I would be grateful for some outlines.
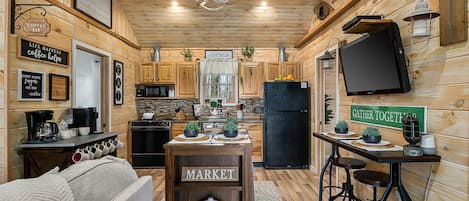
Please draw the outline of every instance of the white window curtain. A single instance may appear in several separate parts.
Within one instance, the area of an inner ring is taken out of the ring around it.
[[[201,78],[201,91],[200,102],[204,103],[207,99],[211,101],[222,100],[223,105],[232,105],[237,104],[238,94],[237,95],[238,88],[237,84],[238,76],[238,59],[233,59],[208,58],[200,60]]]

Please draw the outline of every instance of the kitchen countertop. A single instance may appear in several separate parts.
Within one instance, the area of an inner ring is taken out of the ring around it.
[[[17,148],[43,148],[64,147],[74,147],[89,143],[89,142],[98,141],[109,137],[113,137],[118,135],[118,133],[114,132],[110,132],[108,133],[96,134],[92,134],[84,136],[76,136],[66,140],[61,140],[54,142],[47,143],[33,144],[21,144],[17,145]]]

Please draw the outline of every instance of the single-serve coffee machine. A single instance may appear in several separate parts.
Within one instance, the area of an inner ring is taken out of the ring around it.
[[[53,111],[49,110],[40,110],[36,111],[25,112],[28,130],[28,138],[27,143],[42,143],[53,142],[57,140],[56,138],[59,131],[56,122],[52,122],[48,121],[53,119]]]
[[[97,131],[97,124],[98,112],[97,112],[95,107],[89,107],[87,108],[74,108],[72,109],[73,117],[73,123],[70,127],[78,128],[79,127],[90,127],[90,133],[102,133],[102,131]]]

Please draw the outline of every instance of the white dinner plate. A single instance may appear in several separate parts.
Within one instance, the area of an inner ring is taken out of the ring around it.
[[[178,138],[187,139],[197,139],[201,138],[205,136],[205,134],[203,134],[199,133],[196,137],[187,137],[183,134],[181,134],[177,136]]]
[[[349,131],[349,132],[344,134],[342,133],[335,133],[334,131],[331,131],[327,133],[331,133],[335,135],[345,136],[349,136],[357,134],[354,132]]]
[[[361,139],[356,141],[359,143],[367,146],[383,146],[390,145],[391,143],[391,142],[383,140],[380,141],[380,143],[368,143],[364,141]]]

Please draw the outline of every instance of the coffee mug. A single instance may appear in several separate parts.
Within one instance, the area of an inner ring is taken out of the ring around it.
[[[95,158],[101,158],[99,157],[103,156],[103,148],[104,148],[103,146],[99,144],[95,144],[94,146],[96,150],[95,153]]]
[[[109,147],[108,147],[106,142],[103,141],[101,144],[103,148],[102,149],[103,153],[102,154],[103,156],[109,154]]]
[[[107,143],[107,144],[109,148],[109,152],[112,153],[116,150],[116,147],[114,143],[114,140],[110,139]]]
[[[90,132],[90,127],[79,127],[78,130],[80,135],[85,136],[83,135],[88,135]]]
[[[82,150],[84,151],[83,152],[88,155],[90,160],[94,159],[94,153],[93,153],[89,150],[86,148]]]
[[[83,150],[79,149],[77,149],[75,153],[72,156],[72,161],[75,163],[82,161],[87,160],[89,159],[89,155],[83,152]]]

